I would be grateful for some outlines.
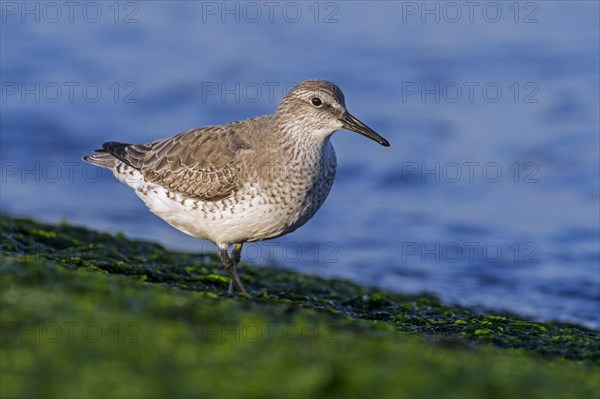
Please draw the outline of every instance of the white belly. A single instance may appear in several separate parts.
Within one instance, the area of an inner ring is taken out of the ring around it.
[[[294,201],[278,202],[263,193],[260,186],[246,187],[233,197],[216,201],[205,201],[187,198],[180,194],[171,192],[156,184],[146,182],[140,172],[132,168],[125,168],[123,175],[115,172],[117,178],[134,189],[136,193],[144,202],[151,211],[177,229],[197,238],[206,239],[218,244],[258,241],[279,236],[293,231],[308,221],[321,205],[328,193],[321,193],[321,198],[298,198]]]
[[[218,245],[257,241],[276,237],[294,231],[308,221],[320,207],[328,195],[334,180],[336,169],[336,155],[328,140],[321,156],[310,157],[307,162],[299,163],[300,167],[291,170],[281,179],[259,182],[248,182],[237,192],[230,197],[215,201],[204,201],[200,199],[188,198],[179,193],[170,191],[157,184],[146,181],[140,171],[122,163],[113,169],[113,173],[121,181],[134,189],[151,211],[174,227],[194,237],[210,240]]]

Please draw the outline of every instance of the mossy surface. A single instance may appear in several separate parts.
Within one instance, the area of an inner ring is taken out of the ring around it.
[[[1,217],[1,263],[0,296],[1,321],[0,393],[2,397],[151,397],[204,395],[210,397],[346,397],[598,397],[600,393],[600,332],[562,323],[536,323],[508,314],[482,315],[463,308],[444,306],[431,296],[408,296],[360,286],[343,280],[328,280],[282,269],[241,265],[240,275],[253,297],[227,296],[227,280],[215,254],[190,254],[168,251],[156,244],[126,239],[121,233],[114,236],[67,225],[47,225],[28,220]]]

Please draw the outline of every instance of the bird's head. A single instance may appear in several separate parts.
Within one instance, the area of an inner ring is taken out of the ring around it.
[[[282,100],[277,110],[276,114],[280,121],[293,121],[294,126],[310,131],[312,135],[320,137],[328,137],[336,131],[343,129],[350,130],[365,136],[384,146],[389,146],[389,142],[373,130],[349,113],[346,108],[344,94],[335,84],[322,80],[306,80],[290,90]]]

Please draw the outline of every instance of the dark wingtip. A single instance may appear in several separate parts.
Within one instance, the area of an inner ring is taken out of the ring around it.
[[[119,142],[112,141],[108,142],[104,142],[102,145],[102,150],[105,151],[112,153],[113,151],[126,147],[130,145],[129,143],[125,143]]]
[[[109,153],[121,161],[132,167],[137,169],[138,167],[132,163],[132,160],[127,151],[128,147],[133,146],[129,143],[124,143],[120,142],[110,141],[111,142],[106,142],[102,144],[102,150],[99,152]]]

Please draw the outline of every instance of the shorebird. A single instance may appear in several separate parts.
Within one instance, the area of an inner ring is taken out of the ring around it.
[[[150,210],[175,228],[194,237],[211,241],[218,246],[222,265],[230,278],[228,293],[233,294],[233,286],[244,295],[248,293],[237,273],[236,266],[240,261],[243,244],[277,237],[294,231],[311,219],[329,194],[336,172],[336,155],[329,138],[335,131],[346,129],[359,133],[387,147],[388,141],[349,113],[346,108],[344,94],[335,84],[322,80],[307,80],[294,87],[286,94],[273,114],[220,125],[195,128],[171,137],[146,144],[130,144],[118,142],[106,142],[92,155],[82,158],[87,162],[111,170],[117,179],[134,189]],[[227,253],[232,245],[231,256]]]

